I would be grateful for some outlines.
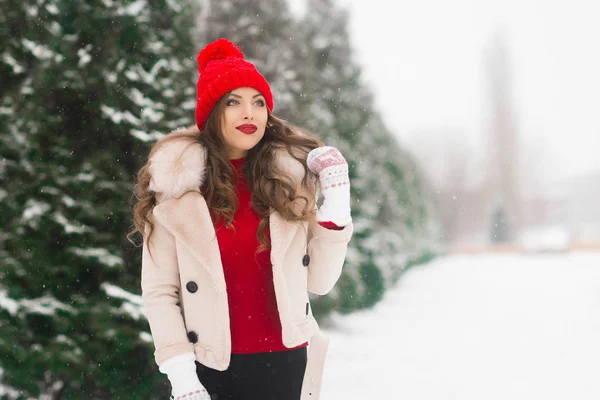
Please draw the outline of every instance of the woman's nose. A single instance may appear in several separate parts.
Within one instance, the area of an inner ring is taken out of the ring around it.
[[[250,104],[246,104],[243,108],[243,113],[244,119],[251,119],[253,118],[252,109],[252,105]]]

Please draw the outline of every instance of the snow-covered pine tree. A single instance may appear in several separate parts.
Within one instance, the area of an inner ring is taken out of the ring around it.
[[[0,361],[0,383],[13,389],[6,398],[155,399],[168,397],[167,381],[156,372],[148,326],[142,315],[139,284],[140,254],[125,238],[132,224],[131,201],[133,177],[146,158],[152,140],[173,127],[193,123],[195,63],[190,32],[195,12],[182,0],[113,0],[72,2],[57,0],[0,0],[0,47]]]
[[[306,93],[299,116],[308,118],[302,122],[324,137],[326,141],[340,148],[348,160],[352,184],[353,214],[356,229],[341,280],[329,298],[319,298],[314,301],[316,309],[325,313],[333,307],[343,312],[371,306],[380,300],[386,288],[393,284],[400,272],[410,263],[435,251],[439,224],[435,220],[431,203],[422,192],[414,163],[386,128],[374,107],[371,91],[361,82],[361,68],[354,59],[347,28],[349,14],[332,0],[307,0],[307,14],[298,26],[306,46],[303,59],[311,61],[301,72]]]

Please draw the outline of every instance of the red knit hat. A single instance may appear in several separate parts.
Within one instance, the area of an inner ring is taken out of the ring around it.
[[[227,92],[240,87],[252,87],[261,93],[265,98],[269,110],[273,111],[273,102],[271,90],[269,84],[252,63],[244,60],[244,54],[231,41],[221,38],[209,44],[199,52],[197,59],[198,69],[200,75],[197,84],[197,92],[196,121],[199,131],[203,129],[205,122],[216,103]]]

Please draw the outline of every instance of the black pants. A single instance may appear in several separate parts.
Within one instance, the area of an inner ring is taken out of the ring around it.
[[[232,354],[229,368],[225,371],[218,371],[207,367],[196,361],[196,371],[200,381],[211,395],[211,400],[300,400],[301,390],[307,359],[307,347],[297,349],[266,353],[240,354]]]

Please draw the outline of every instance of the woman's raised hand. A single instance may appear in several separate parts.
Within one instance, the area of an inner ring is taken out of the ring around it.
[[[317,221],[321,222],[328,221],[332,222],[338,226],[345,226],[351,222],[350,197],[350,183],[348,171],[348,165],[345,159],[339,150],[334,147],[328,146],[322,146],[314,149],[308,153],[307,160],[307,165],[309,169],[319,177],[321,192],[324,198],[323,203],[317,212]]]

